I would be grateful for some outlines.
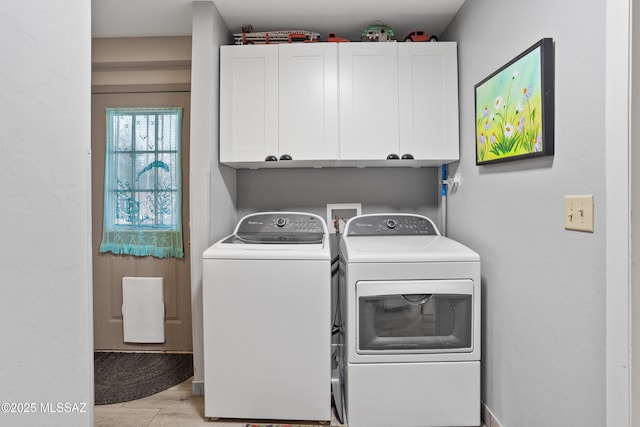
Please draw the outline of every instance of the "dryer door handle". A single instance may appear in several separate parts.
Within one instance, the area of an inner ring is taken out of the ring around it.
[[[415,305],[422,305],[429,301],[432,298],[433,294],[403,294],[402,297],[404,300],[410,304]]]

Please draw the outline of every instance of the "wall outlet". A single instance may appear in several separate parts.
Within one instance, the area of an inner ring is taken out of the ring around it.
[[[565,229],[570,230],[589,232],[594,233],[594,208],[593,195],[565,195],[564,218]]]
[[[361,214],[361,203],[349,203],[347,204],[327,204],[327,225],[330,233],[343,233],[345,224],[348,220],[353,217]]]

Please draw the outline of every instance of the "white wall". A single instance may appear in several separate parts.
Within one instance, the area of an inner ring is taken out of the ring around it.
[[[605,426],[605,134],[605,0],[544,0],[514,3],[508,0],[477,0],[466,2],[442,38],[459,41],[461,160],[457,167],[464,184],[449,199],[449,235],[476,249],[482,257],[483,327],[482,399],[505,427]],[[528,160],[481,167],[475,166],[474,127],[474,85],[544,36],[555,40],[555,157],[547,159]],[[563,230],[563,197],[567,194],[593,194],[595,202],[595,234]]]
[[[634,412],[631,417],[635,422],[634,426],[640,426],[640,292],[637,287],[640,282],[640,233],[634,233],[632,244],[632,262],[633,266],[632,273],[632,280],[637,286],[632,290],[633,304],[631,331],[633,334],[631,338],[633,345],[632,352],[633,356],[632,365],[632,391]],[[640,141],[640,29],[640,8],[634,8],[633,13],[633,24],[632,28],[633,36],[632,44],[633,48],[633,56],[632,113],[631,118],[632,124],[631,133],[631,140]],[[640,181],[640,157],[640,150],[636,149],[632,151],[631,169],[632,173],[631,190],[632,213],[632,230],[640,230]]]
[[[24,0],[1,3],[0,12],[0,51],[2,55],[0,70],[0,211],[2,218],[0,222],[0,319],[2,326],[0,360],[0,403],[35,403],[35,413],[5,413],[5,406],[0,409],[0,425],[92,426],[93,381],[90,214],[90,108],[91,21],[90,2],[82,0],[61,0],[54,2]],[[78,404],[78,413],[47,413],[39,406],[48,402]]]
[[[195,1],[193,5],[191,100],[190,192],[190,241],[192,253],[191,268],[194,372],[193,393],[202,396],[204,376],[202,306],[202,254],[213,242],[231,232],[235,223],[235,171],[218,164],[219,45],[232,43],[231,36],[214,4],[208,1]]]
[[[632,126],[630,122],[632,91],[631,42],[632,0],[607,0],[606,5],[606,119],[606,204],[607,208],[606,263],[606,356],[606,422],[608,426],[631,426],[631,371],[635,369],[631,364],[631,269],[631,176],[632,164],[630,160]]]

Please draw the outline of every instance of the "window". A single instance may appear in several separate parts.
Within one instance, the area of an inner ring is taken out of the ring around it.
[[[105,173],[103,237],[99,251],[140,256],[171,257],[183,258],[181,203],[181,130],[182,108],[106,108],[107,127]]]

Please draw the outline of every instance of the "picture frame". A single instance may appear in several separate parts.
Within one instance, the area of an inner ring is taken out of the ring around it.
[[[483,80],[475,85],[475,130],[476,166],[484,165],[500,162],[554,155],[554,47],[552,38],[543,38]]]
[[[355,216],[361,215],[361,203],[344,203],[342,204],[327,204],[327,226],[329,230],[329,233],[336,233],[341,234],[344,230],[347,221],[351,218]]]

